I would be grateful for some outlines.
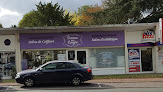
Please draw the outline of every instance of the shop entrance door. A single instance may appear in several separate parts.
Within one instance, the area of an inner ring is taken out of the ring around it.
[[[88,65],[87,58],[87,52],[89,51],[85,50],[67,50],[67,56],[68,60],[74,61],[78,63],[79,63],[84,66]]]
[[[142,67],[142,71],[153,71],[153,67],[152,56],[152,48],[147,48],[143,49],[142,47],[141,52],[141,61]]]

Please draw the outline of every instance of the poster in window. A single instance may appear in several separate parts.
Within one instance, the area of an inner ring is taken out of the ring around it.
[[[58,60],[66,60],[66,55],[64,54],[58,54]]]
[[[128,49],[128,54],[129,68],[129,72],[140,72],[140,56],[139,49]]]

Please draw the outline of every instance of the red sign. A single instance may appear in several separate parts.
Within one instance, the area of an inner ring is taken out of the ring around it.
[[[149,31],[145,31],[143,34],[143,39],[146,38],[154,38],[153,32]]]
[[[145,31],[144,31],[142,39],[142,42],[151,42],[155,43],[155,35],[153,31],[147,30]]]
[[[159,26],[160,38],[160,44],[163,44],[163,36],[162,38],[163,34],[163,18],[160,18],[159,21]]]

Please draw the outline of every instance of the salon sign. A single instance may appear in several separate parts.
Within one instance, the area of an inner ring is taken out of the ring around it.
[[[58,48],[66,48],[83,47],[89,47],[106,46],[123,46],[125,45],[124,38],[124,31],[101,31],[97,32],[81,32],[63,33],[46,33],[32,34],[20,34],[20,48],[23,49],[35,49]]]

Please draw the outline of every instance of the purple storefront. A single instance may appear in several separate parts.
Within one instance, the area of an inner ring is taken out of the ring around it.
[[[76,32],[48,33],[20,33],[19,35],[20,43],[20,47],[22,55],[22,59],[21,62],[22,66],[22,70],[24,70],[37,67],[42,64],[49,61],[56,60],[64,60],[68,61],[70,60],[79,63],[84,66],[89,66],[93,68],[93,71],[94,75],[115,74],[125,74],[125,36],[124,31],[97,31],[93,32]]]

